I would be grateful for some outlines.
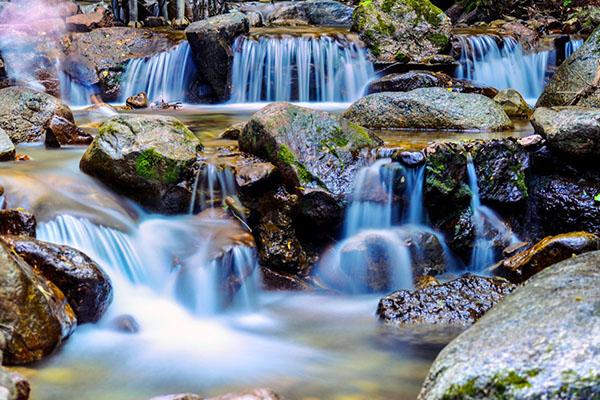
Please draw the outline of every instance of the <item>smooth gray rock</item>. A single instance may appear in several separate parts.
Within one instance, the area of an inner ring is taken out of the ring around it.
[[[0,161],[9,161],[14,160],[16,155],[16,151],[15,147],[10,138],[4,130],[4,129],[0,128]]]

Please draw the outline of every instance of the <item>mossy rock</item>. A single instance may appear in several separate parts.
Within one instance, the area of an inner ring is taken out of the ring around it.
[[[177,119],[163,116],[118,116],[102,124],[96,137],[85,153],[80,164],[82,171],[94,176],[153,211],[168,212],[182,211],[186,209],[185,198],[185,188],[176,186],[190,178],[192,165],[196,158],[196,152],[202,148],[196,136]],[[172,197],[168,194],[181,193],[183,197],[177,196],[176,204],[172,204]]]
[[[427,57],[448,50],[451,25],[450,21],[443,11],[427,0],[361,0],[354,11],[352,29],[357,32],[377,59],[390,62],[411,60],[419,62]]]

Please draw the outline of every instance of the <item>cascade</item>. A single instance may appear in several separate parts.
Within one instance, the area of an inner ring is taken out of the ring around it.
[[[194,182],[192,198],[190,204],[190,213],[192,213],[198,208],[201,210],[212,207],[220,207],[226,205],[227,197],[237,201],[237,194],[233,172],[228,168],[221,168],[211,163],[207,163],[198,169]],[[198,192],[200,194],[199,205],[197,202]]]
[[[188,92],[195,76],[196,69],[188,42],[185,41],[172,49],[147,58],[139,58],[128,61],[122,78],[121,95],[120,101],[124,102],[129,97],[145,91],[150,102],[163,100],[169,102],[186,101]]]
[[[233,46],[234,52],[231,101],[235,103],[270,101],[327,102],[350,102],[359,98],[368,82],[374,75],[374,69],[363,46],[349,36],[309,35],[296,36],[284,35],[267,35],[256,38],[238,37]]]
[[[90,86],[82,84],[72,79],[68,74],[63,71],[59,71],[59,76],[61,95],[62,100],[69,105],[74,107],[91,105],[92,101],[92,96],[97,93],[97,88],[94,86]]]
[[[565,60],[569,58],[584,44],[584,40],[582,39],[571,39],[565,43]]]
[[[460,65],[456,71],[456,77],[471,80],[500,89],[512,88],[520,92],[528,102],[534,103],[542,92],[546,81],[548,66],[555,64],[555,51],[544,51],[528,54],[524,50],[520,43],[512,37],[506,36],[501,38],[500,44],[496,36],[488,35],[478,35],[472,36],[458,35],[461,51]]]

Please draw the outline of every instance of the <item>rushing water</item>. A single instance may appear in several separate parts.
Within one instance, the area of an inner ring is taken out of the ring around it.
[[[565,60],[572,56],[584,43],[584,39],[572,39],[574,40],[570,40],[565,43]]]
[[[71,106],[77,107],[89,105],[92,101],[92,96],[99,92],[98,88],[93,85],[85,85],[76,81],[63,71],[59,71],[59,78],[61,94],[61,99],[66,103]]]
[[[374,75],[373,65],[368,59],[366,50],[349,36],[344,37],[324,35],[314,36],[265,35],[257,38],[238,37],[234,44],[234,56],[232,76],[232,90],[231,101],[236,103],[270,101],[325,102],[350,102],[360,97],[366,84]]]

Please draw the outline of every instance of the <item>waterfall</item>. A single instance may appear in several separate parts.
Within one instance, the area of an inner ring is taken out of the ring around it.
[[[408,207],[405,208],[406,210],[403,220],[408,224],[415,225],[424,225],[425,222],[423,194],[423,190],[425,167],[423,166],[417,166],[419,167],[407,169],[406,172],[407,185],[406,189],[409,195],[408,200]]]
[[[91,105],[92,101],[92,96],[98,93],[98,89],[94,85],[90,86],[82,84],[72,79],[68,74],[63,71],[59,71],[59,76],[61,95],[62,100],[69,105],[74,107]]]
[[[192,213],[199,207],[200,211],[211,207],[218,207],[225,206],[228,198],[238,201],[235,181],[233,173],[230,168],[224,168],[208,163],[199,168],[194,181],[192,198],[190,204],[190,213]],[[197,194],[200,193],[200,205],[197,204]]]
[[[122,78],[120,101],[124,102],[129,97],[145,91],[150,102],[163,100],[168,102],[183,101],[187,100],[187,95],[196,73],[196,67],[193,61],[189,44],[185,41],[172,49],[147,58],[140,58],[129,60],[125,67],[125,72]]]
[[[488,35],[465,36],[465,35],[458,36],[461,49],[460,64],[456,72],[456,77],[474,81],[500,89],[512,88],[520,92],[528,102],[534,103],[541,94],[545,85],[548,67],[554,64],[555,52],[550,50],[527,54],[521,45],[514,38],[507,36],[500,39],[496,36]]]
[[[569,58],[584,44],[584,40],[582,39],[571,39],[565,43],[565,60]]]
[[[269,101],[328,102],[350,102],[359,98],[368,82],[374,75],[374,68],[367,56],[367,52],[359,43],[352,41],[350,37],[314,36],[289,36],[262,36],[257,39],[245,37],[239,37],[235,40],[232,79],[232,90],[231,101],[237,103]]]

